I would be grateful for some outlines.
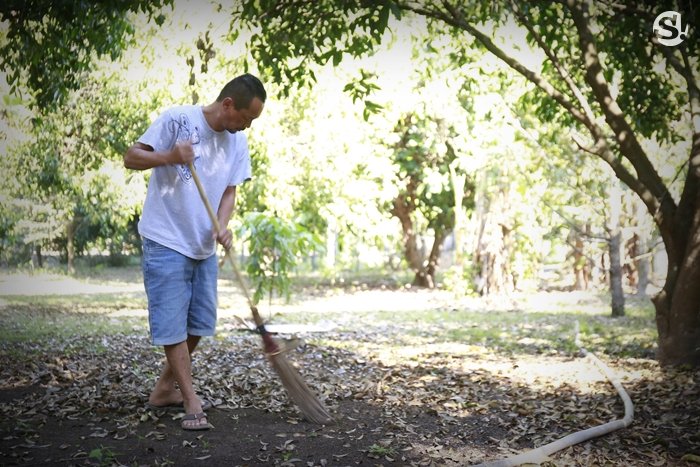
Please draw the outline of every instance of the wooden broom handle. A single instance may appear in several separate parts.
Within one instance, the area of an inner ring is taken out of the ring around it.
[[[264,325],[256,307],[253,303],[248,288],[242,275],[237,265],[232,256],[229,248],[225,248],[225,254],[233,268],[237,281],[243,291],[253,316],[254,321],[256,326],[260,327]],[[207,196],[200,179],[194,167],[193,163],[188,163],[188,167],[190,171],[199,193],[201,199],[204,204],[214,228],[217,237],[221,229],[218,219]]]

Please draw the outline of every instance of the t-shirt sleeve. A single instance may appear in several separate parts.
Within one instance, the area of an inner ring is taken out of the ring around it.
[[[177,122],[167,110],[159,115],[156,120],[152,123],[146,131],[138,140],[141,143],[151,146],[156,151],[162,151],[169,150],[175,145],[178,132],[176,130]]]
[[[251,179],[252,175],[251,163],[249,149],[247,139],[243,133],[239,132],[237,135],[235,146],[235,162],[232,167],[231,174],[228,181],[228,186],[237,186]]]

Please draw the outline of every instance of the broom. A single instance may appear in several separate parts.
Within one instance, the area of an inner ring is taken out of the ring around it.
[[[231,264],[237,281],[245,296],[251,311],[257,330],[262,337],[264,351],[272,366],[278,375],[289,396],[309,421],[320,424],[327,424],[333,419],[304,381],[300,374],[286,358],[283,353],[283,348],[265,328],[264,323],[252,301],[249,290],[229,249],[225,249],[225,255]],[[192,163],[188,163],[188,166],[196,185],[201,198],[205,206],[216,233],[220,233],[220,225]]]

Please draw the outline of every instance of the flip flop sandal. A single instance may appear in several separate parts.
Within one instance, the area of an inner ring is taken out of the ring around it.
[[[206,414],[203,412],[196,414],[186,414],[182,419],[181,426],[183,430],[190,431],[196,431],[207,430],[211,428],[208,422],[204,424],[193,425],[189,425],[185,422],[195,420],[196,421],[202,418],[206,418]]]

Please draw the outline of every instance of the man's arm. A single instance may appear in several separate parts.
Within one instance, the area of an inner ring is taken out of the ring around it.
[[[227,249],[231,248],[233,239],[232,232],[227,227],[235,206],[236,196],[236,186],[228,186],[225,190],[222,196],[217,212],[217,217],[221,230],[216,240]]]
[[[194,154],[191,142],[184,142],[176,144],[170,151],[154,151],[153,147],[139,142],[137,142],[130,147],[124,155],[124,166],[129,169],[140,170],[145,170],[164,165],[175,164],[188,164],[194,160]]]

